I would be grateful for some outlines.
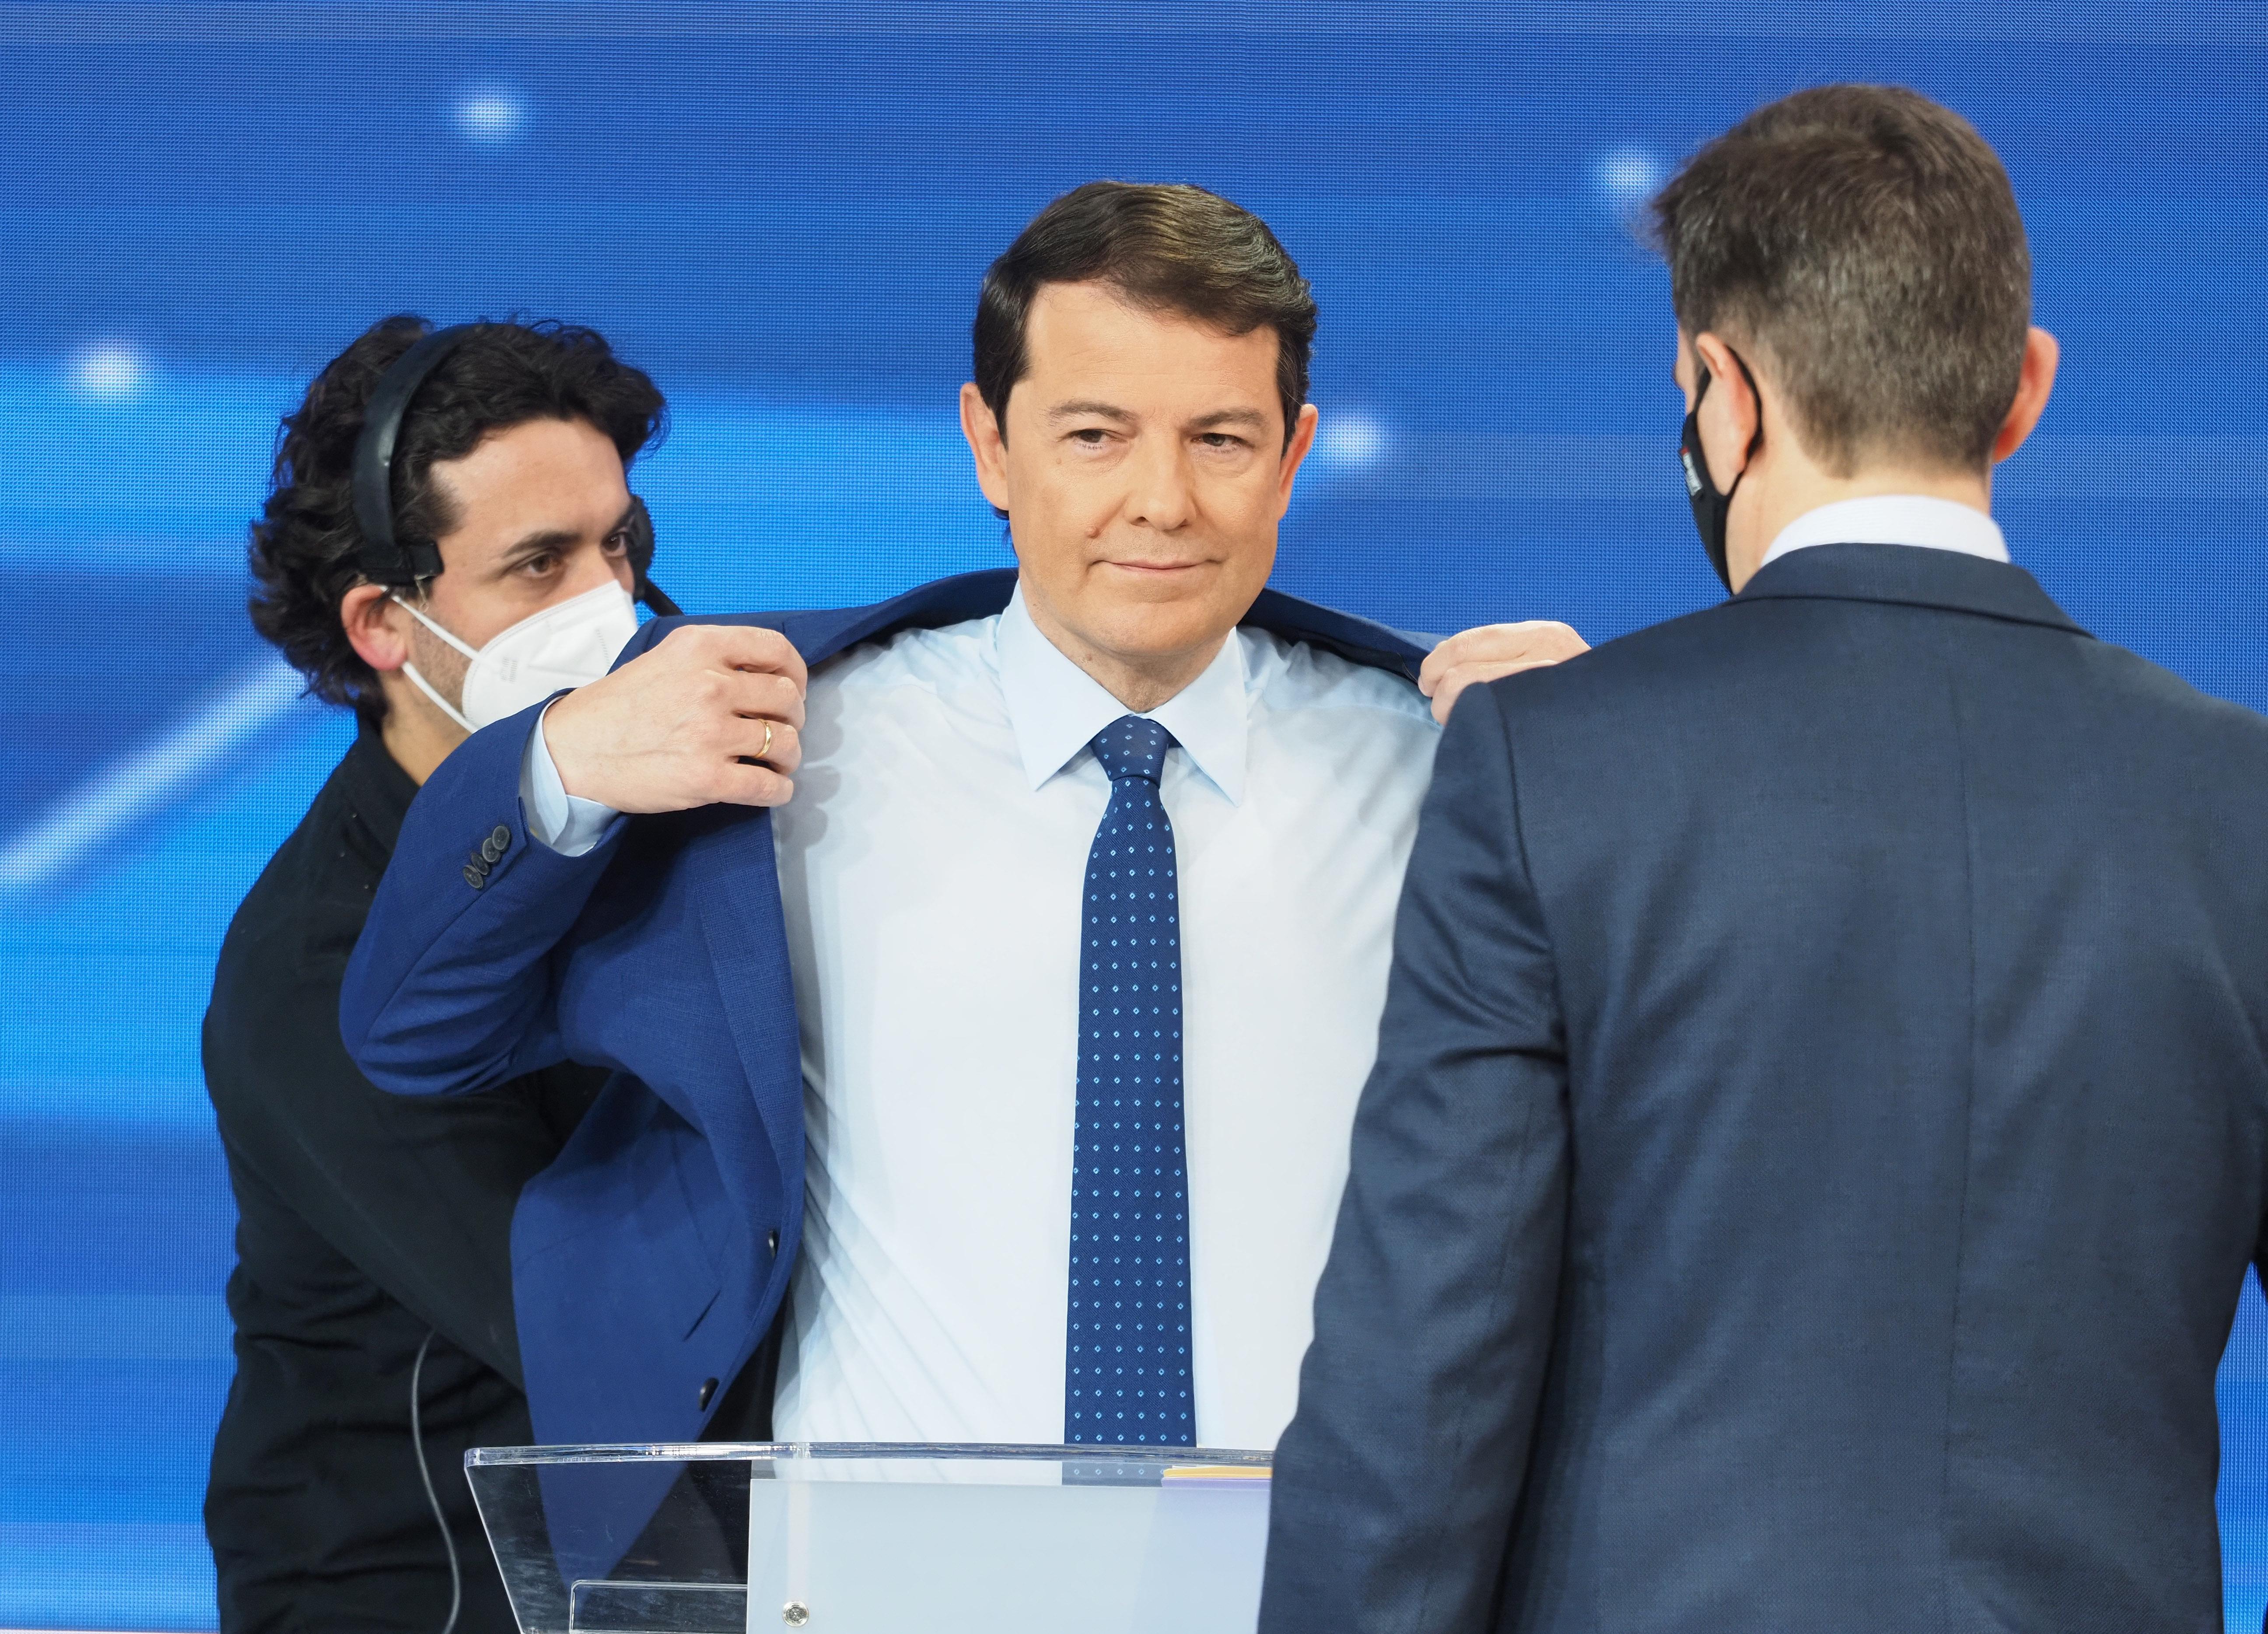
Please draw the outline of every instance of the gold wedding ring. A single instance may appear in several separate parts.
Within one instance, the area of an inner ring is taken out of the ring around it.
[[[767,756],[773,740],[773,723],[767,718],[764,722],[764,735],[762,743],[755,760],[762,761]]]

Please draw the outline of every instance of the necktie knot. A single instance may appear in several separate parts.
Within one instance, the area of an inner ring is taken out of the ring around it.
[[[1177,741],[1169,731],[1154,720],[1131,714],[1122,717],[1102,730],[1090,742],[1097,760],[1115,784],[1128,777],[1142,777],[1153,784],[1160,782],[1167,750]]]

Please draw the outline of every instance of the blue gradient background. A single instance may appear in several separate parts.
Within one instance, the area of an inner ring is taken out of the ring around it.
[[[659,578],[691,609],[853,602],[1006,556],[966,469],[954,416],[981,269],[1056,192],[1095,175],[1203,182],[1263,213],[1311,275],[1323,313],[1313,387],[1325,431],[1286,526],[1278,585],[1411,627],[1558,615],[1601,640],[1712,599],[1676,480],[1666,278],[1627,232],[1630,206],[1698,142],[1759,102],[1804,84],[1854,77],[1909,83],[1964,111],[2005,155],[2033,235],[2038,317],[2064,341],[2064,374],[2041,435],[2003,471],[1998,505],[2017,557],[2086,625],[2253,708],[2268,703],[2268,469],[2260,313],[2268,301],[2268,52],[2258,8],[1918,4],[1721,6],[1703,34],[1656,4],[1290,7],[354,5],[0,4],[0,575],[15,630],[0,657],[0,1625],[210,1629],[212,1579],[197,1518],[209,1440],[231,1374],[222,1289],[234,1224],[195,1049],[214,954],[232,909],[349,740],[344,719],[302,700],[244,620],[243,526],[260,503],[277,417],[325,360],[381,313],[551,316],[599,325],[672,394],[673,435],[637,475],[659,525]],[[2250,1292],[2222,1373],[2224,1542],[2231,1622],[2257,1629],[2268,1598],[2268,1330]]]

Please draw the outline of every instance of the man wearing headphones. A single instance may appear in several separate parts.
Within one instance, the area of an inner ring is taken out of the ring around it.
[[[343,968],[415,791],[469,732],[604,671],[637,627],[633,594],[674,612],[644,579],[652,537],[626,469],[659,431],[664,399],[588,329],[490,323],[438,332],[406,315],[378,323],[325,368],[284,427],[270,495],[250,537],[254,622],[326,701],[355,710],[359,736],[239,909],[223,947],[203,1036],[203,1063],[239,1211],[237,1268],[228,1284],[238,1368],[216,1441],[204,1517],[217,1565],[221,1629],[515,1630],[460,1468],[466,1447],[531,1440],[512,1300],[510,1225],[522,1183],[552,1162],[603,1080],[598,1071],[564,1064],[466,1099],[408,1100],[379,1092],[348,1060],[335,1025]]]

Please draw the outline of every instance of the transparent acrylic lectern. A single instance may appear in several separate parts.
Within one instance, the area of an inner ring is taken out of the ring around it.
[[[1057,1446],[722,1444],[476,1449],[467,1454],[467,1472],[523,1634],[765,1634],[797,1628],[816,1634],[1127,1634],[1167,1628],[1186,1634],[1250,1634],[1256,1620],[1268,1515],[1270,1454]]]

